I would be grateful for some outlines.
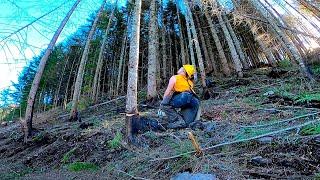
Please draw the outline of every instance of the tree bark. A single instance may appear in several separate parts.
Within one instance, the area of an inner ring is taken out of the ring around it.
[[[78,102],[81,94],[81,90],[83,79],[83,77],[85,69],[85,65],[87,61],[90,47],[90,44],[93,36],[99,19],[103,9],[106,2],[104,1],[99,10],[98,14],[97,14],[89,33],[87,39],[85,46],[84,51],[82,55],[79,67],[75,84],[75,88],[74,90],[72,104],[72,108],[70,114],[70,120],[75,120],[79,118],[78,115]]]
[[[260,1],[250,1],[252,6],[268,21],[274,30],[278,35],[277,37],[284,42],[286,46],[290,51],[292,55],[295,59],[299,65],[302,73],[303,74],[312,81],[314,81],[313,77],[312,76],[307,69],[298,51],[295,47],[288,39],[285,34],[277,25],[277,24],[273,18],[269,18],[272,17],[272,16],[268,10],[269,9],[263,9],[263,7]]]
[[[150,7],[150,22],[149,31],[148,52],[148,70],[147,75],[148,73],[147,90],[147,100],[151,102],[157,99],[157,51],[158,47],[157,38],[158,38],[157,33],[157,21],[156,4],[156,0],[151,0]]]
[[[186,49],[184,45],[184,38],[182,29],[182,25],[180,17],[180,12],[179,14],[178,6],[177,9],[177,15],[179,27],[180,43],[181,50],[181,54],[182,64],[184,65],[190,62],[189,61],[187,58],[188,58],[185,53],[186,53]],[[179,5],[175,5],[177,6]]]
[[[124,61],[125,57],[125,53],[127,44],[127,36],[126,31],[123,38],[123,40],[122,45],[120,58],[118,70],[117,83],[116,88],[117,94],[115,95],[118,95],[120,90],[119,87],[120,89],[120,81],[122,76],[124,76],[124,74],[122,74]]]
[[[142,3],[141,0],[136,0],[134,6],[134,11],[132,25],[131,33],[130,46],[129,58],[128,73],[127,98],[126,96],[126,130],[128,141],[130,143],[133,139],[132,124],[134,117],[138,116],[137,95],[138,72],[139,56],[139,51],[140,29],[140,21],[141,7]]]
[[[226,25],[229,31],[233,41],[234,45],[239,56],[242,63],[244,69],[249,69],[249,65],[246,58],[245,52],[243,51],[240,43],[237,36],[234,31],[226,15],[224,14],[226,13],[223,13],[223,17],[226,23]]]
[[[28,136],[32,135],[31,134],[32,128],[33,108],[36,95],[38,89],[42,74],[43,74],[46,63],[61,32],[72,14],[77,6],[80,2],[80,0],[77,0],[74,4],[61,23],[58,28],[50,42],[45,52],[43,57],[42,57],[36,74],[34,79],[29,93],[27,106],[25,115],[25,119],[21,122],[24,133],[25,138],[24,139],[26,143]]]
[[[203,60],[200,47],[198,38],[194,22],[192,15],[191,10],[187,1],[185,0],[184,0],[186,6],[187,12],[186,22],[187,21],[189,21],[191,26],[191,30],[193,35],[193,39],[190,43],[194,42],[195,47],[196,51],[197,57],[198,62],[201,76],[201,83],[203,88],[206,88],[206,76],[204,67]]]
[[[230,69],[229,69],[227,60],[224,52],[220,41],[218,35],[217,31],[212,22],[211,18],[208,13],[206,9],[205,11],[205,15],[207,19],[208,23],[209,24],[213,39],[214,39],[216,47],[217,47],[219,57],[221,62],[222,70],[223,74],[226,76],[230,76]]]
[[[202,32],[201,25],[199,19],[197,15],[195,15],[195,20],[199,30],[198,30],[201,42],[201,45],[204,53],[205,61],[207,66],[207,70],[208,72],[212,71],[213,67],[211,63],[211,62],[207,48],[205,41],[204,36]]]
[[[99,85],[98,80],[99,82],[99,78],[101,75],[101,71],[103,64],[103,55],[105,48],[107,42],[108,34],[112,21],[112,20],[114,16],[114,12],[116,8],[117,4],[117,1],[113,9],[111,14],[109,18],[108,24],[106,28],[105,32],[100,48],[99,56],[98,58],[97,65],[94,78],[92,92],[92,99],[95,103],[97,100],[98,93],[97,95],[97,93],[100,88],[98,85]]]
[[[222,29],[226,39],[232,58],[232,60],[234,64],[238,77],[243,77],[242,66],[241,62],[240,61],[239,57],[236,51],[236,49],[233,43],[231,36],[223,19],[220,13],[217,14],[217,15],[219,22],[220,25]]]
[[[67,65],[69,61],[70,56],[69,55],[65,61],[65,63],[62,71],[60,75],[58,88],[57,89],[54,96],[54,108],[57,107],[58,101],[60,95],[60,91],[62,83],[63,77],[65,76],[65,72]]]
[[[318,8],[309,2],[305,0],[299,0],[299,2],[309,10],[314,13],[315,16],[320,19],[320,11],[318,6]]]

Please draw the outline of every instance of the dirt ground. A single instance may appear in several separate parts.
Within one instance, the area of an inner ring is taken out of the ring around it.
[[[311,99],[305,101],[293,98],[302,94],[319,92],[319,83],[310,84],[298,76],[296,71],[288,72],[278,78],[274,79],[267,76],[269,69],[259,69],[253,72],[247,73],[245,78],[234,80],[230,78],[212,79],[214,84],[211,89],[213,98],[201,101],[202,113],[202,120],[206,125],[204,130],[183,129],[179,130],[168,130],[164,132],[155,132],[149,131],[139,135],[139,139],[144,143],[144,147],[139,148],[127,145],[123,137],[124,127],[124,112],[125,102],[123,98],[111,103],[89,108],[80,113],[83,122],[67,122],[67,111],[58,108],[36,115],[34,127],[39,131],[27,144],[23,144],[23,137],[18,123],[14,123],[0,129],[0,179],[169,179],[180,172],[209,173],[216,175],[218,179],[314,179],[320,178],[320,133],[310,133],[307,126],[301,126],[312,121],[312,125],[319,124],[319,101]],[[198,156],[189,152],[195,150],[188,136],[188,132],[192,132],[197,139],[202,149],[208,149]],[[154,118],[157,110],[140,105],[141,116]],[[93,166],[87,166],[79,171],[71,167],[78,162],[82,162]]]

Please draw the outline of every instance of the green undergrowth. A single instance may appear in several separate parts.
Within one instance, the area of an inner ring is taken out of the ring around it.
[[[116,149],[121,147],[121,142],[123,138],[121,133],[119,132],[117,132],[115,136],[112,140],[108,141],[108,147],[112,149]]]
[[[250,138],[256,136],[257,136],[268,133],[269,132],[271,131],[267,129],[259,129],[249,128],[245,128],[235,136],[235,140],[240,140]]]
[[[73,162],[75,163],[68,164],[67,167],[68,170],[73,172],[86,171],[96,171],[100,168],[98,166],[92,163],[84,162]]]
[[[320,134],[320,123],[318,123],[314,125],[310,125],[303,128],[302,129],[300,133],[300,134],[305,136],[310,135],[315,135]]]
[[[313,73],[313,74],[318,75],[320,75],[320,64],[316,64],[318,65],[313,65],[311,68],[311,69]]]
[[[70,159],[74,152],[75,152],[76,148],[74,148],[72,149],[66,153],[63,157],[61,161],[63,164],[67,164],[65,163],[69,162]]]

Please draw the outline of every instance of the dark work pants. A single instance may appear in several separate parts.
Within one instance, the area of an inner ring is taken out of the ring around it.
[[[173,96],[170,102],[170,105],[175,108],[181,108],[181,115],[182,115],[185,122],[188,125],[193,122],[194,122],[195,119],[199,108],[200,103],[197,97],[195,97],[192,93],[188,92],[183,92]]]

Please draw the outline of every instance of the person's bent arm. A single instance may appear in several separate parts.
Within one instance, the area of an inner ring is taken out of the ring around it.
[[[169,104],[169,102],[171,98],[172,94],[174,91],[174,86],[176,82],[176,80],[175,76],[172,76],[169,81],[169,83],[163,97],[163,102],[162,100],[161,104],[165,105]]]

